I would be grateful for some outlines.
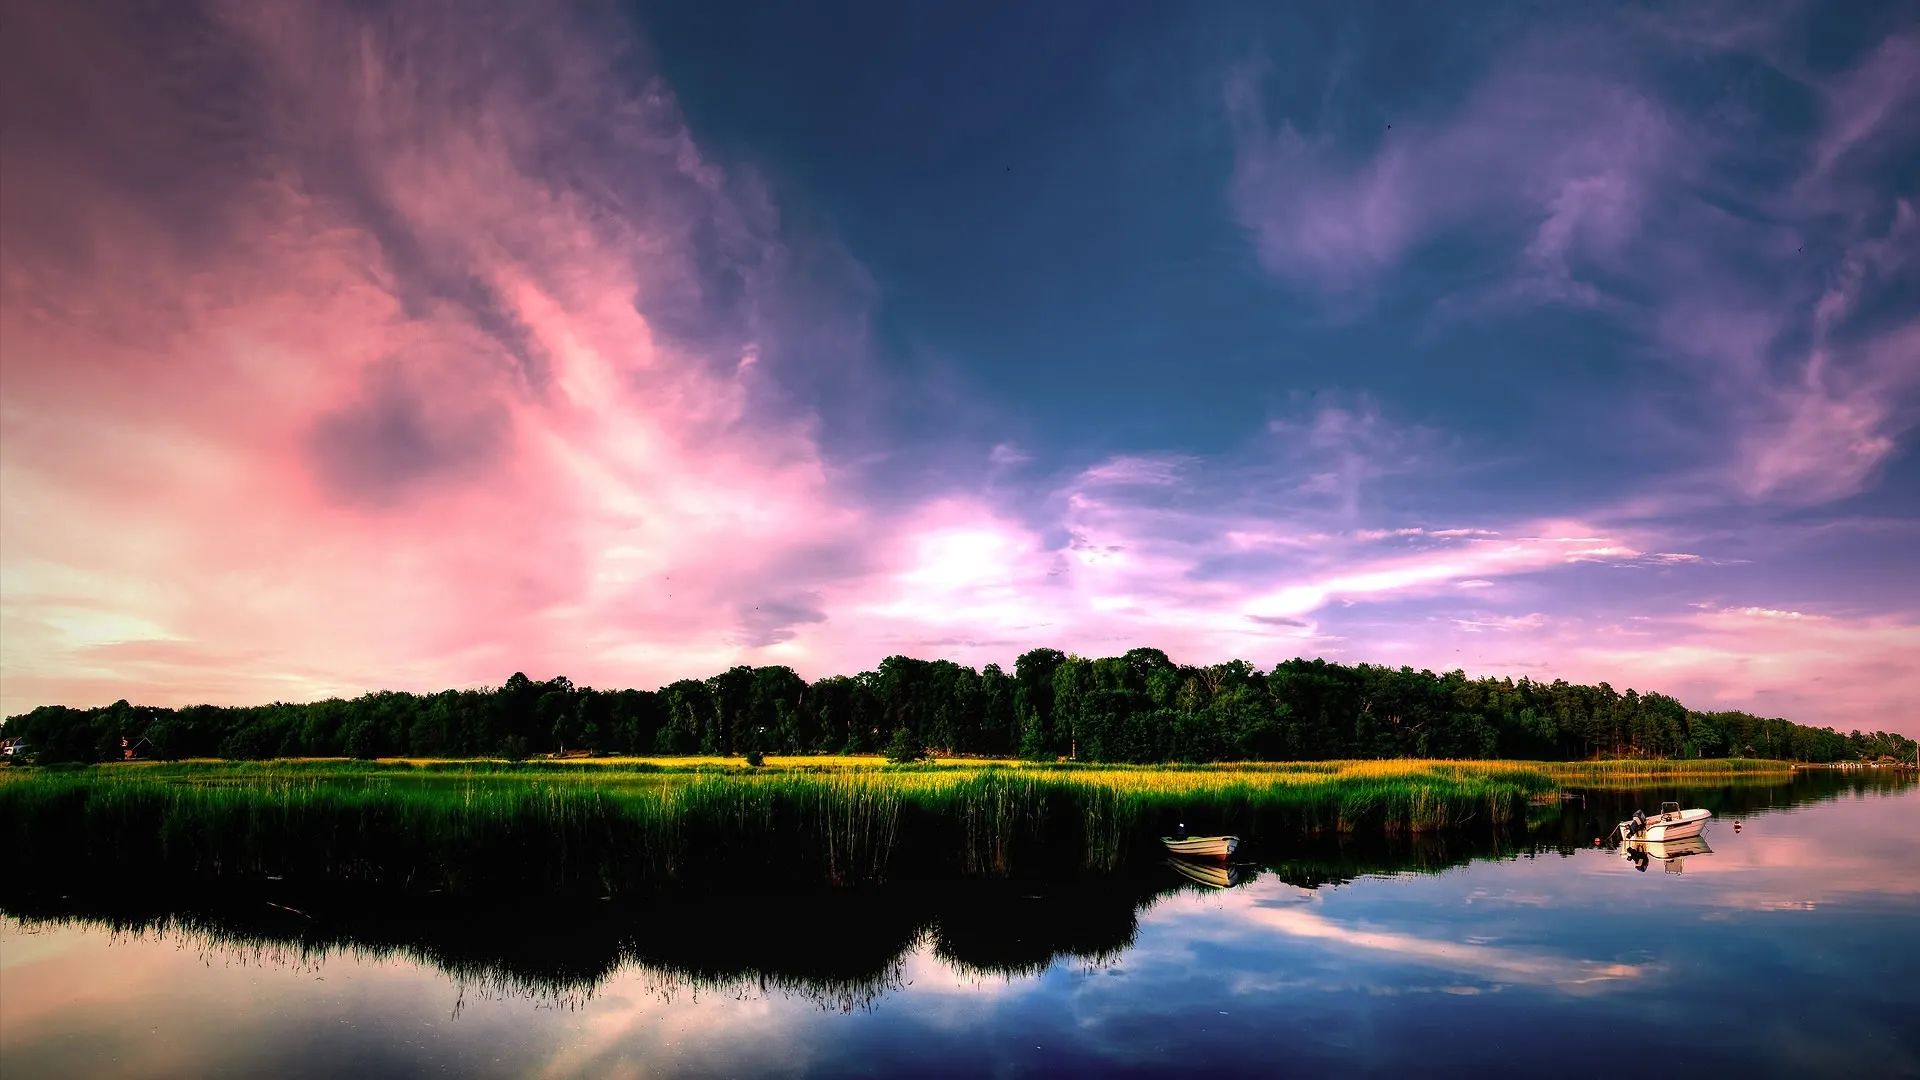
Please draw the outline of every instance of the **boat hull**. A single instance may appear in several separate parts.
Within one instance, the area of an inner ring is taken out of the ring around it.
[[[1170,854],[1187,859],[1227,859],[1238,848],[1239,838],[1232,836],[1212,836],[1208,837],[1193,837],[1179,840],[1163,837],[1162,841]]]
[[[1644,839],[1650,843],[1661,843],[1680,840],[1699,836],[1703,824],[1702,820],[1678,823],[1649,824],[1645,831]]]

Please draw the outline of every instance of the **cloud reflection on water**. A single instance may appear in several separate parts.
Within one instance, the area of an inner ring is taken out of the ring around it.
[[[1387,958],[1481,976],[1501,983],[1522,984],[1573,992],[1600,984],[1639,979],[1648,973],[1650,966],[1564,956],[1544,950],[1529,950],[1469,942],[1438,940],[1411,933],[1344,925],[1328,917],[1294,907],[1277,907],[1255,904],[1240,912],[1240,921],[1250,929],[1276,932],[1336,948],[1381,954]]]

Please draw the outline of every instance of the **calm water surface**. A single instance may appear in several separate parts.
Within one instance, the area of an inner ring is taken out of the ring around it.
[[[575,918],[550,915],[309,929],[321,915],[269,911],[256,926],[185,914],[165,925],[43,905],[0,918],[0,1072],[9,1077],[337,1076],[1188,1075],[1920,1076],[1920,859],[1912,840],[1920,799],[1914,784],[1833,780],[1729,798],[1725,789],[1594,795],[1510,850],[1449,851],[1444,840],[1378,851],[1351,847],[1268,851],[1251,879],[1226,890],[1201,889],[1161,867],[1153,879],[1059,892],[864,898],[854,908],[771,912],[743,886],[723,914],[657,910]],[[1672,798],[1725,810],[1706,832],[1710,851],[1667,865],[1584,848],[1622,808]],[[560,947],[569,935],[623,934],[626,945]]]

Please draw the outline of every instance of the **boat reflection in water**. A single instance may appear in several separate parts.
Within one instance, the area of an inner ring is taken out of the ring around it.
[[[1644,873],[1652,862],[1660,862],[1667,873],[1680,873],[1683,869],[1683,860],[1690,856],[1712,854],[1712,850],[1702,836],[1696,835],[1676,840],[1662,841],[1628,841],[1623,847],[1623,855]]]
[[[1244,884],[1257,878],[1257,871],[1250,867],[1211,861],[1199,861],[1171,856],[1166,862],[1175,872],[1190,881],[1207,888],[1224,889]]]

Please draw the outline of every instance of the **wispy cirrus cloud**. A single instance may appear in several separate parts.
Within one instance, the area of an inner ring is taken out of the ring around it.
[[[50,77],[35,96],[10,92],[4,286],[8,705],[101,696],[309,696],[343,686],[493,682],[512,667],[681,671],[784,640],[823,619],[806,584],[856,567],[864,512],[831,489],[809,412],[779,390],[782,265],[791,257],[764,188],[704,158],[664,86],[640,70],[617,18],[506,7],[487,16],[406,3],[381,17],[318,2],[260,10],[216,6],[151,31],[76,9],[38,9],[13,21],[12,80]],[[50,70],[72,48],[128,57],[128,64]],[[163,173],[129,185],[118,162],[132,153]],[[121,101],[134,102],[138,125],[108,119]],[[252,682],[217,669],[244,654]],[[90,139],[61,139],[61,124],[89,131]]]
[[[1373,659],[1370,643],[1347,644],[1323,625],[1329,610],[1430,599],[1492,588],[1498,581],[1570,572],[1584,566],[1667,565],[1636,536],[1567,520],[1353,528],[1356,506],[1378,515],[1363,489],[1405,464],[1403,444],[1383,437],[1366,453],[1344,440],[1316,448],[1310,432],[1348,427],[1352,414],[1336,404],[1337,417],[1277,426],[1225,459],[1117,458],[1073,474],[1043,497],[1041,511],[1017,517],[980,499],[953,499],[905,520],[876,564],[892,569],[854,584],[839,609],[861,612],[840,632],[881,635],[873,650],[930,651],[977,661],[1005,661],[1017,649],[1049,643],[1086,652],[1119,651],[1147,641],[1187,658],[1242,656],[1264,663],[1303,653]],[[1322,452],[1351,463],[1352,489],[1330,490],[1314,482]]]
[[[1913,394],[1920,384],[1920,317],[1849,335],[1848,319],[1868,300],[1884,302],[1886,292],[1910,283],[1908,264],[1920,236],[1912,203],[1900,200],[1884,233],[1848,245],[1813,307],[1812,340],[1794,380],[1771,385],[1753,405],[1749,427],[1742,435],[1732,472],[1739,491],[1754,499],[1770,498],[1815,504],[1857,492],[1895,448],[1897,435],[1910,426]]]
[[[1893,654],[1913,621],[1894,612],[1730,587],[1711,575],[1748,555],[1700,515],[1803,510],[1871,488],[1914,426],[1913,194],[1862,178],[1910,135],[1909,35],[1895,35],[1837,74],[1793,69],[1766,21],[1698,47],[1755,55],[1806,100],[1809,129],[1747,140],[1735,101],[1677,103],[1621,35],[1684,36],[1672,27],[1612,29],[1583,51],[1545,34],[1390,129],[1343,141],[1270,108],[1252,70],[1228,88],[1238,166],[1203,192],[1214,207],[1224,181],[1266,276],[1313,300],[1322,328],[1386,306],[1435,246],[1473,237],[1471,278],[1429,281],[1431,334],[1541,311],[1625,329],[1634,357],[1673,376],[1672,423],[1697,437],[1626,497],[1602,499],[1569,482],[1533,506],[1475,489],[1492,449],[1438,423],[1355,360],[1348,388],[1309,392],[1282,357],[1219,392],[1265,395],[1264,424],[1196,446],[1116,438],[1097,451],[986,429],[965,454],[882,439],[857,421],[911,389],[969,416],[994,415],[948,382],[883,375],[869,324],[886,291],[828,230],[796,228],[768,180],[708,151],[625,17],[592,4],[362,7],[307,0],[263,10],[212,2],[161,20],[89,6],[14,5],[0,52],[7,183],[0,191],[0,663],[6,711],[57,700],[231,701],[493,682],[519,668],[604,684],[646,685],[739,663],[790,663],[809,676],[865,668],[892,651],[1000,664],[1037,645],[1100,653],[1154,643],[1191,662],[1311,655],[1608,679],[1764,708],[1774,689],[1803,654],[1903,687]],[[1795,697],[1797,717],[1869,717],[1888,700],[1857,688]],[[1638,439],[1646,412],[1625,411],[1595,435],[1597,452]],[[1801,612],[1797,621],[1733,615],[1745,609]]]
[[[1920,345],[1911,308],[1914,191],[1865,182],[1912,145],[1915,37],[1897,32],[1837,75],[1796,64],[1776,12],[1736,34],[1702,38],[1698,28],[1663,22],[1541,26],[1457,102],[1411,116],[1359,141],[1303,132],[1287,117],[1268,117],[1257,65],[1229,76],[1225,96],[1238,147],[1229,197],[1267,269],[1287,285],[1354,312],[1383,288],[1426,287],[1417,256],[1430,245],[1473,238],[1495,280],[1442,288],[1434,319],[1482,321],[1540,305],[1592,309],[1643,342],[1648,356],[1701,387],[1712,406],[1667,420],[1714,434],[1701,460],[1676,462],[1654,485],[1678,498],[1805,506],[1862,491],[1920,415]],[[1818,129],[1803,137],[1762,136],[1739,84],[1705,100],[1680,100],[1661,89],[1665,71],[1703,48],[1727,60],[1760,65],[1819,115]]]
[[[1355,158],[1328,136],[1305,135],[1287,119],[1270,120],[1261,99],[1260,67],[1243,68],[1227,80],[1226,102],[1239,150],[1229,196],[1268,270],[1304,288],[1341,293],[1372,289],[1415,250],[1452,230],[1475,226],[1503,231],[1520,240],[1521,290],[1537,298],[1596,302],[1595,288],[1574,279],[1570,261],[1587,251],[1616,252],[1636,237],[1641,221],[1640,207],[1654,174],[1671,169],[1682,147],[1676,126],[1660,103],[1628,84],[1561,64],[1558,50],[1540,50],[1488,78],[1449,116],[1403,118],[1375,136],[1371,151]]]
[[[1379,482],[1423,467],[1434,437],[1353,396],[1278,419],[1220,479],[1196,456],[1133,453],[1090,463],[1040,495],[1040,512],[1017,511],[988,486],[872,500],[822,449],[818,418],[779,368],[807,327],[784,268],[801,261],[765,186],[707,158],[619,20],[519,9],[471,20],[434,6],[401,4],[385,19],[316,2],[262,12],[213,6],[112,78],[70,80],[8,127],[9,156],[26,162],[6,189],[4,590],[7,708],[55,700],[233,701],[497,681],[505,670],[566,671],[583,681],[644,685],[747,660],[826,674],[904,650],[999,662],[1040,643],[1092,651],[1157,640],[1201,657],[1307,649],[1311,608],[1265,613],[1247,597],[1297,575],[1331,598],[1425,586],[1443,573],[1329,570]],[[18,27],[16,77],[90,35],[100,51],[134,50],[138,27],[46,9]],[[1309,559],[1290,570],[1261,559],[1233,536],[1299,530],[1300,513],[1321,522]],[[64,143],[55,133],[126,96],[141,101],[143,123]],[[176,172],[128,187],[109,164],[136,145]],[[211,132],[193,103],[212,97],[229,110]],[[833,321],[867,299],[857,287],[820,317]],[[1001,443],[989,463],[1010,470],[1026,455]]]
[[[1667,15],[1602,23],[1541,20],[1464,93],[1368,135],[1307,131],[1267,111],[1258,67],[1233,73],[1225,87],[1238,153],[1228,197],[1270,275],[1353,315],[1392,291],[1433,294],[1429,334],[1550,310],[1587,312],[1637,344],[1638,360],[1665,371],[1657,385],[1686,387],[1657,406],[1645,399],[1608,415],[1607,443],[1654,435],[1674,449],[1624,497],[1596,498],[1572,510],[1598,538],[1587,551],[1612,567],[1658,570],[1658,589],[1600,590],[1563,571],[1560,588],[1525,587],[1523,578],[1426,557],[1327,580],[1347,586],[1446,579],[1459,603],[1393,588],[1373,616],[1319,618],[1321,632],[1368,641],[1382,659],[1450,657],[1472,668],[1654,685],[1694,702],[1839,723],[1906,724],[1896,701],[1913,692],[1912,615],[1824,604],[1798,613],[1726,598],[1688,607],[1678,573],[1697,581],[1691,596],[1716,596],[1711,570],[1735,562],[1688,545],[1728,513],[1765,532],[1765,515],[1807,512],[1871,489],[1920,421],[1920,323],[1915,317],[1913,186],[1896,179],[1916,137],[1915,36],[1899,28],[1839,68],[1808,65],[1794,10],[1723,11],[1710,24]],[[1688,97],[1670,75],[1704,55],[1755,73]],[[1446,244],[1480,258],[1475,273],[1437,278],[1422,253]],[[1302,585],[1274,594],[1281,608],[1323,606],[1339,592]],[[1810,122],[1786,131],[1768,122],[1782,100],[1793,100]],[[1518,568],[1534,554],[1507,550]]]

